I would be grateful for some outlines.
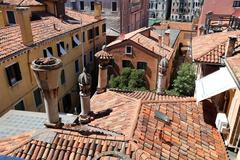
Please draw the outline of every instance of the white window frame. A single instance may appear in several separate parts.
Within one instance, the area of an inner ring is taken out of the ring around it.
[[[131,46],[126,46],[125,49],[125,54],[128,55],[132,55],[133,51],[133,47]],[[131,53],[128,53],[127,50],[128,47],[132,48],[131,49]]]

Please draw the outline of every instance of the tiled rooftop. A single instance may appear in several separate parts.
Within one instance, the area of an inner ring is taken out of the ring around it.
[[[63,22],[59,19],[51,15],[43,13],[41,18],[43,19],[34,21],[31,22],[34,44],[30,47],[33,47],[39,43],[42,42],[49,40],[55,37],[74,30],[81,27],[81,23],[77,24],[78,23],[71,24],[67,22]],[[29,47],[25,46],[22,42],[20,28],[17,24],[16,26],[7,27],[3,28],[0,29],[0,60],[12,55],[20,53],[21,51],[29,49]],[[80,22],[82,22],[82,26],[84,26],[93,23],[97,21],[93,16],[88,15],[73,11],[68,9],[67,11],[66,9],[66,15]],[[56,27],[53,26],[56,25]]]
[[[149,30],[150,34],[152,31],[151,32],[150,28],[142,28],[135,31],[129,33],[125,35],[123,39],[118,39],[114,41],[107,45],[107,48],[115,45],[121,43],[126,40],[130,40],[134,42],[142,47],[143,47],[153,53],[159,56],[167,56],[168,60],[172,56],[174,51],[171,47],[164,45],[163,46],[161,49],[159,49],[160,47],[158,40],[153,40],[157,38],[158,39],[156,36],[156,32],[154,36],[154,37],[148,37],[142,34],[143,31]],[[149,35],[151,36],[151,35],[153,36],[153,33]]]
[[[55,159],[64,160],[79,160],[92,159],[101,153],[106,152],[120,152],[123,154],[128,155],[131,159],[134,152],[137,148],[130,143],[126,140],[122,138],[115,137],[97,136],[89,136],[91,137],[83,136],[77,132],[73,132],[58,130],[54,130],[49,129],[43,131],[45,132],[39,131],[34,133],[31,138],[22,143],[22,145],[16,149],[6,152],[8,155],[26,159],[42,159],[57,160]]]
[[[8,5],[21,6],[34,6],[43,5],[43,3],[38,2],[40,1],[34,0],[3,0],[3,4],[6,5],[4,4]]]
[[[9,148],[5,153],[28,159],[33,159],[38,157],[52,159],[91,159],[95,156],[106,153],[104,151],[110,151],[124,153],[134,159],[198,159],[221,160],[227,159],[223,141],[216,128],[206,123],[204,120],[207,115],[203,110],[201,105],[197,105],[194,99],[190,97],[183,98],[167,96],[159,96],[153,93],[141,91],[132,92],[108,91],[107,92],[96,95],[91,99],[91,109],[96,113],[108,109],[113,109],[108,116],[96,119],[89,124],[91,126],[113,131],[120,134],[115,136],[107,135],[91,134],[87,135],[83,135],[73,130],[60,129],[56,130],[48,129],[44,130],[40,133],[35,133],[30,140],[27,135],[24,144]],[[161,120],[155,117],[156,110],[164,115],[169,117],[171,123],[165,123]],[[0,142],[0,147],[2,143],[6,145],[7,141],[3,139]],[[10,147],[14,142],[9,142]],[[15,148],[14,151],[10,149]]]
[[[184,102],[180,103],[176,101],[174,102],[166,102],[157,101],[153,102],[143,102],[140,113],[138,118],[138,122],[134,134],[133,139],[137,140],[137,144],[140,145],[143,150],[149,153],[153,156],[158,158],[167,159],[206,159],[223,160],[227,159],[225,149],[220,133],[218,133],[217,129],[209,125],[204,122],[202,107],[196,105],[196,102]],[[168,116],[172,120],[169,124],[164,122],[154,117],[156,110]]]
[[[217,64],[221,64],[221,58],[223,55],[224,57],[226,44],[228,40],[229,35],[230,36],[238,36],[240,35],[240,31],[232,31],[228,32],[223,32],[205,35],[203,36],[194,37],[192,43],[192,47],[193,59],[197,62],[201,62]],[[239,39],[236,44],[237,45],[239,45],[240,43]]]
[[[100,51],[95,54],[95,58],[96,57],[100,59],[112,59],[112,55],[109,53],[103,50]]]
[[[238,54],[232,57],[230,57],[226,59],[228,64],[229,64],[229,65],[235,76],[238,81],[239,85],[240,83],[240,54]]]

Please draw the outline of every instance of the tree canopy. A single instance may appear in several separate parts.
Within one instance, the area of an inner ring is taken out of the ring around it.
[[[194,68],[192,64],[190,63],[183,63],[180,67],[177,73],[177,75],[175,79],[173,81],[173,88],[169,91],[167,91],[167,94],[179,96],[193,96],[195,87],[195,81],[196,77]]]
[[[146,90],[146,83],[144,75],[145,75],[145,71],[140,69],[123,68],[121,75],[115,77],[112,75],[109,82],[109,87],[112,88],[116,88],[130,90]]]

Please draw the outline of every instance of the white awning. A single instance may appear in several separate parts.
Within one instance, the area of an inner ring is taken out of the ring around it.
[[[66,54],[66,52],[64,48],[63,48],[61,44],[59,45],[61,54],[62,55]]]
[[[74,42],[78,45],[80,44],[80,42],[77,36],[75,34],[73,37]]]
[[[48,49],[46,49],[47,57],[52,57],[52,55]]]
[[[235,82],[234,81],[234,80],[226,67],[224,67],[219,70],[202,78],[198,80],[196,80],[195,97],[197,100],[197,102],[199,102],[205,99],[207,99],[211,97],[221,93],[230,89],[236,88],[237,87]]]

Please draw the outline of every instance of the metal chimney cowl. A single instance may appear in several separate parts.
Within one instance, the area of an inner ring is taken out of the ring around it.
[[[48,122],[51,124],[57,124],[61,121],[59,121],[58,104],[58,92],[59,84],[60,72],[62,69],[63,64],[61,60],[54,57],[49,57],[47,58],[41,58],[37,59],[32,62],[31,67],[34,72],[34,75],[36,79],[38,85],[41,90],[42,90],[44,98],[45,107],[48,118]]]

